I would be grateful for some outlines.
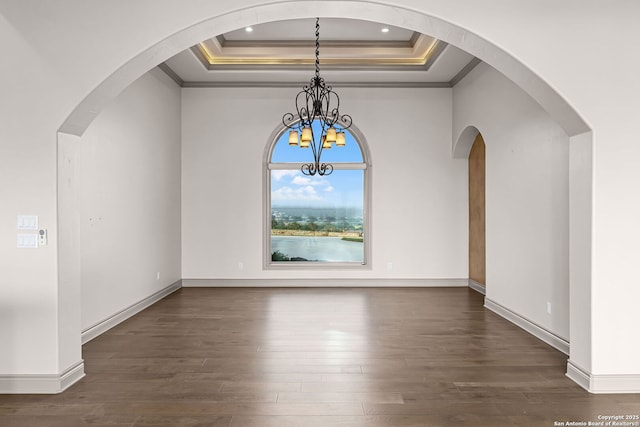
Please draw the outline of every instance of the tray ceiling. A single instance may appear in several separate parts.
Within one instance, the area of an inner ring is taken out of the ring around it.
[[[327,82],[333,85],[450,87],[479,62],[472,55],[432,37],[409,30],[368,21],[334,18],[320,19],[320,66],[321,74]],[[297,19],[271,22],[254,26],[249,30],[243,28],[227,33],[215,35],[167,60],[160,67],[177,82],[184,87],[297,85],[308,82],[314,72],[315,50],[315,19]]]

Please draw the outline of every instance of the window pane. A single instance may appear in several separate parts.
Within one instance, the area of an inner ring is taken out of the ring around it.
[[[352,262],[362,263],[364,259],[363,231],[364,170],[336,170],[329,176],[305,176],[298,170],[272,170],[271,175],[271,246],[272,262],[287,261]]]
[[[311,149],[304,149],[297,146],[290,146],[288,142],[289,140],[289,131],[287,130],[277,141],[274,148],[271,159],[271,163],[285,163],[289,162],[300,163],[308,163],[313,161],[313,155]],[[345,147],[340,147],[334,146],[330,149],[323,150],[322,155],[322,161],[326,163],[355,162],[363,162],[363,157],[359,146],[349,131],[345,131],[346,143]],[[315,133],[319,134],[319,125],[314,122],[314,129],[318,129]]]

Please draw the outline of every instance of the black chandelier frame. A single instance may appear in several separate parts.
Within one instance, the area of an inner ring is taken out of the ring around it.
[[[296,106],[296,113],[287,113],[283,115],[282,121],[285,127],[298,132],[300,136],[304,128],[311,128],[311,140],[309,145],[313,153],[313,162],[301,165],[301,173],[311,176],[318,174],[319,176],[330,175],[333,171],[333,164],[322,162],[321,158],[324,148],[324,141],[328,130],[333,128],[338,132],[342,132],[352,126],[352,119],[350,115],[339,113],[340,99],[337,93],[333,91],[332,87],[326,84],[324,80],[320,75],[320,69],[319,52],[320,48],[319,39],[319,18],[316,18],[315,34],[316,38],[315,45],[315,74],[311,79],[310,84],[304,86],[295,98]],[[313,127],[315,121],[320,123],[320,135],[316,134]]]

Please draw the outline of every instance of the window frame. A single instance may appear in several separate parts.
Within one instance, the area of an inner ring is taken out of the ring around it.
[[[281,124],[272,134],[269,139],[264,153],[263,166],[263,244],[262,254],[264,270],[282,270],[345,269],[354,270],[371,269],[371,194],[371,165],[368,147],[363,134],[353,124],[348,130],[359,147],[362,157],[362,162],[331,162],[335,170],[363,170],[363,262],[330,262],[308,261],[272,261],[271,236],[271,221],[272,217],[271,200],[271,170],[300,170],[303,162],[282,163],[278,162],[272,164],[271,159],[276,145],[281,136],[290,129]]]

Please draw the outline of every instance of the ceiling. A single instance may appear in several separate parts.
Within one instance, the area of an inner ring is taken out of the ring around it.
[[[336,18],[321,18],[320,23],[320,73],[327,83],[334,86],[451,87],[472,69],[480,61],[468,53],[429,36],[405,29],[368,21]],[[189,49],[183,51],[161,64],[160,68],[183,87],[266,86],[296,86],[307,83],[314,74],[315,48],[315,19],[298,19],[271,22],[253,26],[249,32],[244,28],[212,37]]]

